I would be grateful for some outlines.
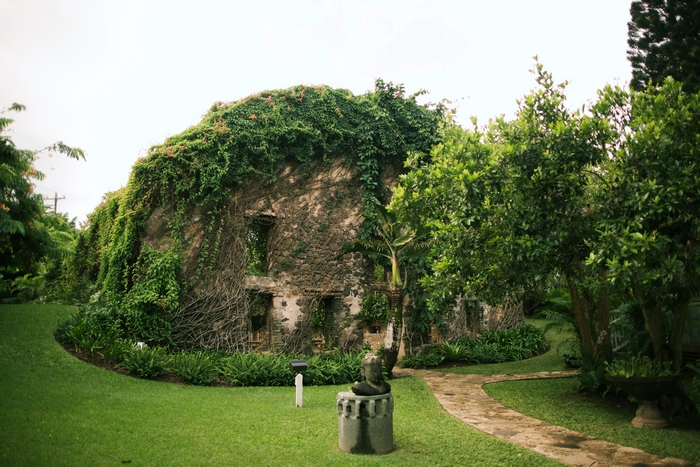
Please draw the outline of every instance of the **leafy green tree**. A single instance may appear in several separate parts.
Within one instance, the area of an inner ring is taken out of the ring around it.
[[[700,3],[696,0],[636,0],[631,3],[630,11],[632,19],[628,24],[628,42],[629,46],[628,57],[633,67],[632,89],[643,90],[651,80],[655,84],[660,84],[669,76],[683,83],[683,91],[691,93],[700,91]]]
[[[477,280],[479,272],[488,265],[486,237],[490,211],[487,202],[491,188],[489,175],[496,163],[498,157],[496,145],[488,139],[489,135],[482,132],[475,126],[472,130],[465,130],[449,119],[441,127],[443,142],[433,147],[429,154],[413,153],[407,162],[410,172],[402,177],[391,204],[400,217],[414,226],[424,226],[431,231],[434,239],[432,258],[432,274],[423,278],[422,282],[431,292],[428,304],[431,310],[440,312],[454,308],[454,298],[466,292],[466,278]],[[473,252],[482,252],[478,256]]]
[[[654,353],[661,360],[673,360],[676,368],[680,370],[683,328],[689,300],[699,292],[700,274],[700,148],[700,93],[692,94],[681,92],[681,84],[669,78],[660,87],[650,87],[644,92],[609,92],[607,97],[622,122],[622,140],[606,178],[607,186],[598,203],[601,211],[599,248],[590,255],[589,263],[605,264],[611,281],[632,292],[644,315],[646,328],[652,340]]]
[[[44,265],[45,270],[43,277],[47,286],[47,298],[52,301],[71,303],[77,302],[82,303],[86,302],[90,287],[88,282],[81,277],[80,270],[75,268],[76,260],[75,256],[80,237],[80,231],[76,227],[76,219],[69,219],[66,213],[59,213],[47,212],[43,218],[42,222],[51,239],[51,244]]]
[[[596,233],[595,217],[589,208],[590,201],[589,187],[598,183],[597,168],[605,159],[612,134],[606,120],[593,113],[572,112],[565,107],[565,84],[556,85],[538,62],[534,71],[539,87],[520,101],[516,119],[509,123],[500,118],[483,131],[476,129],[466,131],[451,127],[446,129],[445,143],[434,148],[429,158],[417,156],[411,161],[412,172],[404,177],[394,202],[407,211],[422,212],[422,222],[430,226],[435,236],[435,277],[425,280],[431,292],[431,304],[447,310],[458,295],[478,297],[491,303],[505,303],[553,275],[561,277],[567,285],[584,346],[594,358],[609,339],[609,294],[604,266],[585,264],[591,249],[587,241]]]
[[[403,178],[393,204],[418,217],[420,222],[431,227],[435,240],[434,276],[427,279],[433,305],[447,308],[456,295],[476,296],[492,303],[535,286],[538,282],[551,276],[565,282],[584,349],[596,359],[607,358],[611,295],[633,296],[641,308],[656,358],[680,365],[682,332],[689,299],[698,292],[700,280],[700,220],[700,180],[698,166],[700,151],[700,94],[682,93],[681,84],[669,78],[660,86],[636,92],[608,86],[599,92],[599,100],[585,113],[568,111],[564,106],[564,85],[554,86],[550,75],[537,66],[538,89],[522,99],[515,121],[498,120],[482,131],[445,128],[444,144],[436,146],[428,157],[417,154],[409,161],[412,171]]]
[[[45,211],[42,196],[35,193],[32,179],[41,180],[44,175],[33,167],[36,156],[41,151],[56,151],[75,159],[84,159],[86,154],[80,149],[70,147],[60,142],[39,151],[35,151],[18,149],[5,131],[14,120],[4,117],[6,111],[23,111],[25,107],[14,102],[8,109],[3,110],[0,120],[0,274],[10,278],[39,272],[40,264],[57,248],[44,222]]]
[[[340,256],[350,253],[359,253],[383,257],[391,263],[391,272],[388,290],[380,291],[389,297],[390,305],[390,317],[386,333],[386,342],[382,362],[385,369],[390,375],[397,361],[400,343],[403,335],[403,308],[405,279],[402,279],[401,267],[407,259],[426,256],[431,249],[424,240],[427,232],[411,228],[409,224],[398,219],[395,214],[377,202],[373,224],[375,236],[368,240],[357,240],[347,244],[341,249]]]

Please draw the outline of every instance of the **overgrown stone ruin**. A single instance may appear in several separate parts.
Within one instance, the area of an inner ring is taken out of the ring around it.
[[[372,262],[357,253],[336,257],[342,246],[357,237],[364,219],[361,214],[363,190],[352,169],[338,162],[331,164],[318,163],[314,168],[287,168],[279,173],[276,182],[269,184],[251,182],[235,191],[217,224],[217,232],[207,232],[205,207],[188,209],[184,236],[185,252],[182,273],[184,281],[194,281],[202,266],[198,261],[202,249],[218,238],[217,256],[207,277],[189,291],[172,317],[174,342],[183,347],[241,350],[305,352],[334,347],[345,351],[358,350],[366,341],[375,349],[383,344],[385,328],[381,323],[364,323],[358,316],[364,295],[376,289]],[[445,330],[413,340],[413,345],[478,335],[482,330],[517,324],[509,322],[523,315],[510,309],[492,308],[484,304],[470,309],[460,300],[453,316],[447,317]],[[156,209],[145,224],[143,243],[156,250],[166,249],[171,242],[168,223],[173,213],[167,209]],[[386,186],[394,186],[398,178],[397,168],[391,168],[384,176]]]
[[[361,96],[324,86],[298,86],[284,90],[265,91],[233,103],[215,103],[200,123],[150,149],[149,154],[135,164],[127,187],[107,196],[93,214],[81,248],[87,278],[95,282],[105,300],[118,305],[118,314],[128,334],[163,344],[173,343],[184,348],[300,352],[331,348],[350,351],[369,343],[375,350],[385,341],[386,322],[365,323],[359,314],[365,295],[388,285],[374,284],[374,262],[357,253],[337,257],[341,247],[364,233],[362,211],[369,199],[387,200],[409,153],[427,153],[440,139],[439,125],[444,107],[416,103],[416,95],[406,96],[402,86],[377,80],[375,90]],[[430,343],[431,337],[407,330],[408,340]]]
[[[360,211],[363,205],[361,185],[352,170],[340,163],[320,164],[312,168],[287,168],[278,175],[277,181],[269,185],[252,182],[236,189],[220,221],[220,243],[210,276],[190,291],[174,314],[174,337],[177,344],[186,347],[222,348],[236,350],[309,351],[319,339],[328,347],[337,347],[345,351],[358,349],[363,344],[363,324],[354,316],[359,312],[364,294],[369,290],[373,277],[372,264],[358,253],[336,258],[342,245],[356,238],[363,221]],[[186,250],[182,273],[184,278],[192,278],[201,267],[197,260],[204,245],[214,237],[214,232],[207,232],[204,209],[191,209],[187,215],[185,238]],[[170,213],[160,209],[154,212],[146,224],[143,242],[154,249],[166,248],[169,243],[168,223]],[[387,183],[397,179],[397,171],[389,170]],[[315,309],[316,316],[322,315],[322,323],[312,324]],[[250,263],[257,264],[258,270],[250,271]]]

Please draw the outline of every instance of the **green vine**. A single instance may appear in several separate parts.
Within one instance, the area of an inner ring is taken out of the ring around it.
[[[379,293],[374,293],[365,295],[359,315],[366,323],[370,324],[376,321],[384,322],[388,322],[390,315],[390,309],[389,300],[386,295]]]
[[[263,276],[267,275],[267,251],[269,232],[269,224],[265,222],[260,218],[253,218],[248,222],[245,247],[246,251],[246,274],[256,276]]]
[[[124,321],[133,339],[153,342],[157,344],[171,344],[171,337],[168,316],[177,306],[179,301],[180,285],[178,279],[178,273],[180,269],[180,256],[171,250],[160,252],[147,247],[143,251],[134,267],[134,285],[126,295],[123,302],[122,313],[126,317]]]

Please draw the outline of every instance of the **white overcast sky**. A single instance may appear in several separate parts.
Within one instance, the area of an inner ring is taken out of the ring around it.
[[[625,56],[630,0],[384,0],[362,1],[324,0],[188,0],[0,0],[0,109],[16,101],[28,107],[23,113],[4,115],[15,119],[10,137],[20,149],[39,149],[60,140],[87,150],[87,162],[78,162],[59,155],[43,156],[36,165],[47,177],[36,183],[39,193],[62,197],[57,208],[82,222],[106,193],[126,185],[132,164],[152,146],[198,122],[214,101],[234,101],[259,91],[303,84],[323,84],[360,93],[373,89],[375,78],[404,84],[409,94],[426,88],[429,101],[452,100],[457,105],[459,121],[466,123],[473,114],[483,123],[497,115],[513,116],[517,100],[534,87],[532,56],[536,55],[558,82],[568,80],[569,105],[575,108],[596,97],[596,90],[608,83],[628,83],[632,71]]]

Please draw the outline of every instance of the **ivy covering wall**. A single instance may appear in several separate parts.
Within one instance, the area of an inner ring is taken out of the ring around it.
[[[387,193],[380,177],[388,166],[401,163],[411,151],[426,152],[439,141],[438,124],[442,116],[442,106],[418,105],[415,95],[405,95],[403,86],[377,80],[374,91],[356,96],[349,91],[322,86],[297,86],[287,89],[262,92],[233,103],[214,103],[200,123],[150,149],[147,156],[137,161],[125,188],[105,196],[104,202],[89,217],[90,225],[80,240],[77,268],[95,282],[100,298],[120,310],[127,333],[165,343],[169,340],[168,314],[177,308],[183,292],[210,277],[223,233],[222,215],[232,191],[252,184],[273,184],[281,170],[290,166],[310,173],[319,164],[342,161],[355,169],[364,192],[364,198],[385,199]],[[193,209],[200,211],[206,236],[198,252],[196,273],[182,278],[182,265],[186,247],[183,243],[187,216]],[[153,249],[143,243],[143,227],[156,208],[169,214],[168,246]]]

